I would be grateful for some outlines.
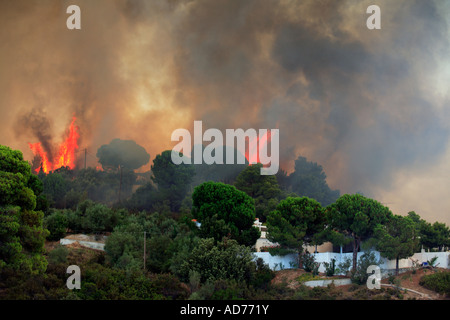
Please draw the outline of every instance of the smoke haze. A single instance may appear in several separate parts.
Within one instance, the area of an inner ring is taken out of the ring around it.
[[[404,215],[411,209],[430,222],[438,221],[450,224],[450,199],[447,194],[450,180],[450,120],[448,88],[450,83],[449,26],[450,6],[443,1],[365,1],[177,0],[155,1],[133,0],[60,1],[56,0],[0,0],[0,143],[23,151],[26,159],[33,159],[27,143],[40,141],[45,149],[50,149],[60,141],[72,118],[76,115],[81,137],[79,145],[94,154],[98,148],[116,138],[132,140],[144,147],[152,159],[161,152],[174,146],[170,139],[172,131],[178,128],[193,130],[193,120],[202,120],[205,128],[280,129],[280,167],[291,172],[296,158],[301,155],[323,166],[330,188],[346,193],[361,192],[386,204],[395,213]],[[366,8],[373,3],[381,7],[382,30],[368,30]],[[66,8],[73,3],[81,8],[81,30],[68,30]]]

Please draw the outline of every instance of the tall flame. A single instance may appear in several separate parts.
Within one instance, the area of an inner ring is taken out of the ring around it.
[[[34,171],[38,172],[42,169],[46,173],[59,168],[67,166],[72,169],[75,167],[75,162],[76,160],[75,153],[78,148],[78,141],[79,137],[78,128],[75,124],[76,119],[74,116],[70,125],[68,135],[65,141],[60,145],[58,153],[53,163],[50,161],[46,151],[42,147],[40,142],[39,142],[33,144],[29,143],[29,146],[32,151],[34,155],[39,157],[41,161],[41,166]]]
[[[40,158],[41,162],[41,166],[34,170],[38,173],[39,172],[41,168],[45,173],[49,173],[51,164],[48,158],[47,153],[43,150],[40,142],[38,142],[33,144],[29,143],[29,146],[35,156],[38,155]]]
[[[64,143],[60,147],[58,157],[54,165],[54,169],[56,169],[65,166],[69,166],[72,170],[75,166],[75,152],[78,148],[78,140],[79,138],[78,127],[75,126],[75,122],[76,118],[73,117],[69,130],[69,134]]]

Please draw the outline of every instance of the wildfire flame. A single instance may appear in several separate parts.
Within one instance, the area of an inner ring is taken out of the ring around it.
[[[263,136],[260,138],[257,134],[256,139],[252,139],[252,141],[249,141],[248,148],[245,152],[245,156],[249,163],[249,165],[260,163],[259,154],[259,149],[261,148],[269,142],[271,137],[270,130],[267,130]]]
[[[41,166],[34,171],[38,172],[42,169],[45,173],[49,173],[49,172],[59,168],[67,166],[72,169],[75,167],[75,162],[76,160],[75,153],[78,148],[78,141],[79,137],[78,128],[75,124],[76,119],[74,116],[70,125],[68,135],[65,141],[60,145],[58,153],[54,159],[53,163],[50,161],[46,151],[42,147],[40,142],[34,143],[29,143],[29,146],[32,151],[34,155],[39,157],[41,161]]]
[[[29,146],[35,156],[37,155],[40,157],[41,161],[41,167],[34,170],[38,173],[41,168],[47,174],[50,170],[50,166],[51,164],[49,160],[48,161],[47,153],[43,150],[40,142],[38,142],[33,144],[29,143]]]

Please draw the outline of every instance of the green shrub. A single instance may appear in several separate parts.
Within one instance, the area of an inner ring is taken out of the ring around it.
[[[429,260],[427,260],[428,265],[432,267],[436,267],[436,265],[435,265],[438,258],[439,257],[435,256]]]
[[[327,288],[323,287],[313,287],[311,291],[311,296],[313,299],[324,300],[335,300],[336,298],[334,294],[333,293],[333,289],[328,287]]]
[[[191,291],[194,292],[198,290],[200,286],[201,280],[201,275],[199,272],[190,270],[189,273],[189,286]]]
[[[201,276],[201,282],[204,283],[209,280],[214,281],[218,279],[233,279],[240,282],[248,282],[251,278],[254,267],[253,255],[248,247],[239,244],[234,240],[225,240],[216,244],[215,245],[213,237],[206,239],[201,239],[198,244],[184,262],[180,268],[181,279],[185,281],[189,281],[189,272],[193,271],[198,272]]]
[[[302,284],[302,285],[298,287],[293,296],[293,299],[296,300],[310,300],[310,293],[311,289],[305,285]]]
[[[67,248],[61,245],[60,245],[56,247],[56,248],[49,252],[49,259],[48,257],[49,262],[54,264],[65,263],[67,262],[68,253],[69,253]]]
[[[338,264],[338,268],[336,269],[336,273],[341,274],[347,275],[352,264],[352,260],[349,258],[347,258],[344,260],[345,261]]]
[[[294,253],[296,252],[291,249],[285,248],[283,247],[278,246],[274,247],[265,247],[261,248],[261,252],[265,252],[266,251],[268,252],[273,256],[283,256]],[[266,250],[264,251],[262,250]]]
[[[293,295],[293,299],[298,300],[335,300],[339,296],[339,292],[335,288],[335,286],[331,285],[324,287],[316,287],[310,288],[302,284],[296,291]]]
[[[274,271],[270,269],[268,265],[264,263],[264,259],[259,258],[255,261],[254,270],[252,270],[250,279],[249,284],[250,284],[256,288],[267,288],[269,285],[271,280],[275,277],[275,273]]]
[[[0,284],[5,286],[0,292],[0,300],[58,300],[63,298],[68,292],[70,290],[65,287],[65,280],[62,279],[53,274],[24,275],[18,272],[2,270],[2,272],[7,271],[1,276],[8,277],[4,284]]]
[[[214,283],[210,281],[208,281],[200,287],[201,288],[190,295],[189,300],[207,300],[211,298],[214,293],[215,287]]]
[[[59,240],[59,239],[64,237],[66,233],[66,230],[68,226],[68,222],[67,218],[64,213],[63,213],[59,210],[55,210],[54,212],[44,218],[44,224],[45,228],[49,230],[50,233],[47,239],[53,241]]]
[[[365,252],[360,258],[358,261],[357,267],[355,272],[353,272],[351,277],[352,281],[353,282],[359,284],[365,284],[369,276],[367,272],[367,268],[371,265],[378,265],[380,261],[377,261],[374,253],[372,252]]]
[[[220,279],[215,281],[215,287],[214,292],[211,297],[211,300],[240,300],[245,299],[246,295],[247,288],[245,284],[238,283],[234,280],[230,279],[224,280],[226,279]]]
[[[420,281],[419,284],[429,289],[437,292],[440,294],[444,294],[448,296],[450,296],[450,271],[446,271],[444,272],[438,272],[436,273],[423,276]]]
[[[140,271],[136,271],[116,269],[112,269],[96,264],[86,265],[80,267],[82,271],[82,279],[81,290],[76,292],[78,296],[84,300],[140,300],[144,299],[157,300],[183,300],[188,297],[189,291],[175,276],[168,274],[146,274]]]
[[[394,284],[395,276],[396,275],[391,274],[390,273],[388,277],[388,281],[390,284]]]
[[[240,300],[248,298],[250,295],[250,291],[245,283],[240,283],[232,279],[218,279],[214,281],[208,281],[201,286],[198,290],[191,294],[188,300]]]
[[[310,254],[311,253],[307,252],[302,255],[302,257],[303,267],[306,272],[312,272],[313,275],[317,275],[318,274],[318,270],[320,266],[320,263],[315,262],[315,258],[314,255]]]
[[[336,272],[336,268],[335,264],[336,260],[332,258],[331,263],[325,262],[324,261],[324,265],[326,270],[325,272],[328,277],[334,276],[335,272]]]

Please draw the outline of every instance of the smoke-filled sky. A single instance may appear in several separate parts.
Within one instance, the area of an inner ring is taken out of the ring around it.
[[[193,120],[203,120],[203,128],[280,129],[280,154],[281,168],[291,172],[295,159],[300,155],[323,166],[330,186],[344,193],[360,192],[385,204],[395,213],[404,215],[413,210],[426,220],[450,223],[450,127],[449,96],[447,91],[450,81],[449,1],[407,0],[364,1],[290,0],[69,0],[0,0],[0,143],[23,151],[26,160],[34,158],[27,143],[40,141],[49,148],[61,142],[73,116],[77,117],[81,137],[80,147],[95,155],[97,149],[115,138],[134,140],[150,153],[151,159],[164,150],[172,148],[171,133],[178,128],[193,130]],[[366,28],[367,6],[377,4],[381,9],[381,30],[370,30]],[[66,9],[71,3],[81,7],[81,30],[68,30]]]

